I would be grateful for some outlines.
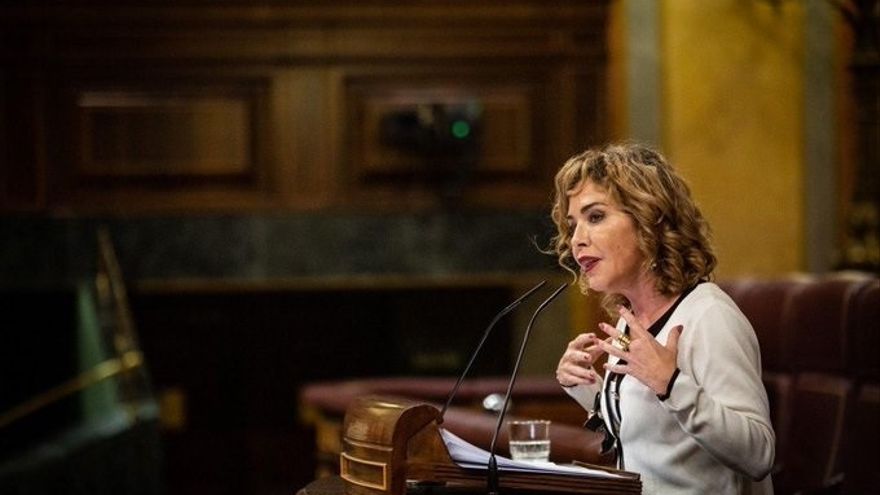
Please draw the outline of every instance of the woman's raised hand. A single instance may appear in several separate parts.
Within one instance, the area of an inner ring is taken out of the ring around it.
[[[595,362],[605,351],[598,345],[599,341],[594,333],[583,333],[574,338],[568,345],[559,362],[556,373],[557,380],[562,385],[568,387],[580,384],[592,384],[596,382],[598,376],[592,366]]]
[[[603,351],[626,361],[626,364],[614,364],[606,363],[605,369],[618,373],[631,375],[650,388],[658,395],[666,394],[669,382],[677,367],[678,342],[683,327],[679,325],[671,329],[665,346],[661,344],[645,329],[638,322],[636,318],[628,309],[622,307],[618,310],[628,325],[630,330],[628,337],[614,327],[600,322],[600,329],[611,337],[605,341],[596,340]]]

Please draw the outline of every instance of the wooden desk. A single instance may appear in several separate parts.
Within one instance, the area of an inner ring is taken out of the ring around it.
[[[487,481],[485,470],[462,468],[452,460],[438,425],[439,410],[434,406],[403,398],[373,396],[359,397],[347,410],[344,422],[340,460],[340,476],[345,482],[346,492],[361,495],[406,495],[411,494],[486,493]],[[507,471],[499,475],[499,487],[507,493],[537,493],[606,495],[610,493],[637,495],[641,493],[639,474],[618,472],[619,476],[572,475],[547,472],[523,472]]]

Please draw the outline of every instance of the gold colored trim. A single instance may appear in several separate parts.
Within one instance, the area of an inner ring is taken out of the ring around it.
[[[136,368],[143,364],[143,355],[137,351],[128,351],[118,358],[107,360],[84,372],[74,378],[25,401],[0,415],[0,430],[17,420],[101,381],[108,379]]]
[[[371,461],[354,457],[342,452],[340,455],[340,477],[346,481],[361,487],[386,491],[388,488],[388,470],[386,462]],[[373,483],[366,481],[360,480],[352,476],[347,468],[347,461],[372,466],[380,467],[382,470],[382,484]]]

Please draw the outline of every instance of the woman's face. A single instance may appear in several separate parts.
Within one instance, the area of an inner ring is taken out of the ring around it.
[[[587,280],[590,289],[600,292],[626,294],[637,288],[645,279],[643,268],[644,257],[639,249],[635,221],[614,203],[605,191],[590,181],[586,181],[569,196],[569,204],[567,218],[572,234],[571,242],[572,254],[580,267],[581,273]]]

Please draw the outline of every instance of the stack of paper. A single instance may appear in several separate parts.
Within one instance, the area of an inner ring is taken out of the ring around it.
[[[582,476],[586,475],[599,478],[622,478],[616,474],[574,465],[561,465],[550,462],[532,462],[516,461],[496,454],[496,461],[499,471],[506,472],[516,472],[550,474],[557,474]],[[471,444],[441,427],[439,430],[453,461],[462,468],[473,469],[487,469],[490,456],[489,452]]]

